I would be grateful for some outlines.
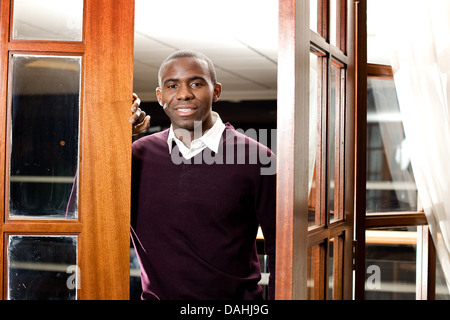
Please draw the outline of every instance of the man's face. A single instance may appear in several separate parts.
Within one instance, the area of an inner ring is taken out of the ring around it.
[[[212,83],[207,63],[200,59],[189,57],[183,58],[177,58],[168,62],[163,68],[161,72],[161,87],[156,89],[158,101],[163,107],[165,112],[170,119],[174,130],[179,129],[194,130],[194,125],[202,124],[202,134],[213,126],[213,122],[211,113],[212,107],[212,103],[218,100],[221,93],[221,85]]]

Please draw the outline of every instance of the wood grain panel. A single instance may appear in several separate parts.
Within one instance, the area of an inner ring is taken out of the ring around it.
[[[367,6],[366,0],[359,0],[355,6],[355,53],[356,57],[355,68],[355,92],[356,98],[355,107],[355,148],[355,188],[354,192],[355,202],[355,218],[356,222],[355,233],[355,239],[357,240],[356,251],[355,294],[355,299],[360,300],[364,300],[365,266],[365,222],[366,200],[366,138],[367,106],[367,18],[366,10]]]
[[[0,228],[3,229],[5,206],[5,201],[4,197],[5,191],[5,164],[6,142],[6,110],[7,88],[7,76],[8,54],[7,48],[9,29],[9,5],[8,1],[1,1],[0,4],[0,107],[0,151],[1,156],[0,159],[0,190],[1,194],[0,205],[0,211],[1,215],[0,222]],[[3,291],[4,287],[3,282],[3,275],[0,278],[0,298],[3,297]],[[3,252],[3,244],[4,238],[2,233],[0,239],[0,252]],[[3,266],[3,253],[0,256],[0,266]]]
[[[306,280],[307,266],[306,262],[307,250],[306,244],[307,238],[308,196],[308,160],[304,155],[308,154],[309,80],[309,1],[279,0],[279,48],[278,71],[278,102],[277,147],[278,162],[277,173],[277,245],[276,282],[276,299],[306,299]]]
[[[86,43],[83,104],[82,109],[82,137],[80,183],[80,218],[83,225],[80,242],[81,299],[129,299],[129,222],[131,178],[131,127],[128,123],[132,94],[134,21],[134,0],[115,0],[113,6],[110,0],[86,1]]]

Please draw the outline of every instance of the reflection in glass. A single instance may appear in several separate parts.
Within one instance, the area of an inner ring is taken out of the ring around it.
[[[334,250],[334,246],[336,239],[332,238],[329,243],[328,248],[328,258],[329,256],[328,263],[328,290],[327,297],[328,301],[333,299],[334,286],[335,280],[334,282],[335,276],[335,267]]]
[[[332,61],[330,69],[330,102],[328,120],[328,149],[329,177],[330,181],[329,188],[329,199],[330,221],[334,221],[339,219],[343,219],[343,211],[342,196],[339,188],[342,186],[343,172],[343,160],[341,159],[342,137],[341,139],[343,129],[341,125],[343,123],[342,118],[342,110],[344,106],[343,88],[345,87],[345,68]]]
[[[45,236],[11,235],[9,237],[7,257],[8,275],[8,299],[13,300],[76,300],[77,276],[76,269],[77,261],[77,236]]]
[[[314,247],[309,247],[307,253],[307,300],[312,300],[314,296],[314,281],[315,277],[314,272],[315,270],[314,265],[315,253],[318,248]]]
[[[367,164],[366,209],[368,213],[379,212],[417,211],[417,190],[411,167],[410,158],[406,147],[404,130],[400,113],[394,81],[389,79],[368,78],[367,145]]]
[[[77,218],[77,186],[76,181],[78,157],[78,145],[81,57],[39,56],[15,55],[11,58],[13,70],[11,100],[11,140],[9,207],[9,217],[22,216],[46,218]]]
[[[417,227],[377,229],[366,230],[366,263],[365,300],[416,300],[416,283]]]
[[[307,300],[319,300],[323,299],[323,287],[322,283],[325,275],[324,264],[316,262],[321,261],[325,261],[325,257],[326,247],[325,243],[321,243],[312,247],[309,247],[307,253]]]
[[[339,93],[339,73],[336,67],[331,63],[330,74],[330,78],[331,80],[330,85],[331,89],[330,98],[330,104],[328,110],[328,154],[329,176],[330,181],[329,188],[329,200],[330,220],[333,220],[335,215],[338,211],[338,204],[335,200],[335,186],[338,187],[338,182],[335,178],[337,173],[336,168],[338,164],[336,161],[336,113],[337,108],[336,104],[339,103],[339,99],[337,99],[336,94]]]
[[[45,40],[68,41],[82,41],[83,9],[83,0],[14,0],[13,27],[13,39],[22,40]]]
[[[317,171],[316,162],[318,123],[318,107],[320,99],[319,96],[320,81],[319,74],[321,69],[320,64],[321,59],[313,53],[310,53],[310,89],[309,96],[310,98],[309,107],[309,182],[308,219],[308,225],[310,226],[320,224],[320,211],[316,204],[316,187],[320,184],[316,182],[317,176],[316,169]]]

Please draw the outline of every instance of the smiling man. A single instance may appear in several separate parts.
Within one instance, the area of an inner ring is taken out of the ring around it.
[[[218,115],[212,112],[212,103],[217,101],[220,96],[222,88],[221,84],[217,82],[213,64],[208,58],[199,54],[188,51],[183,51],[171,56],[162,64],[158,76],[159,86],[156,91],[158,101],[171,121],[172,129],[170,133],[169,139],[174,140],[181,149],[187,153],[187,148],[191,148],[193,140],[200,138],[217,123],[217,131],[223,131],[224,126],[221,120],[217,122]],[[198,153],[199,148],[195,148],[193,154]]]
[[[158,75],[159,86],[156,91],[158,101],[163,107],[165,112],[171,120],[172,126],[175,131],[181,128],[189,130],[192,139],[195,125],[201,125],[203,134],[212,127],[215,122],[211,113],[212,103],[219,99],[221,92],[221,84],[216,81],[215,72],[209,71],[213,66],[209,59],[199,57],[195,58],[187,56],[183,57],[180,52],[175,59],[172,57],[163,64]]]
[[[269,299],[274,297],[275,237],[275,201],[276,179],[274,174],[263,175],[261,169],[267,166],[267,162],[249,161],[262,154],[274,161],[275,157],[268,148],[235,130],[230,124],[224,124],[218,114],[212,111],[212,106],[220,97],[222,86],[217,81],[214,66],[210,60],[202,54],[191,51],[180,51],[171,55],[162,63],[159,73],[159,86],[156,90],[158,101],[171,121],[171,127],[164,131],[141,138],[133,143],[132,217],[131,226],[132,240],[141,265],[142,299],[262,299],[262,289],[258,284],[261,274],[255,243],[258,225],[263,229],[266,252],[269,256],[269,267],[271,274],[269,282]],[[146,116],[135,114],[140,112],[137,101],[133,106],[132,123],[138,123]],[[216,159],[232,159],[233,161],[204,162],[212,153]],[[142,130],[149,125],[147,117],[147,123],[134,125],[134,132]],[[173,154],[183,159],[192,161],[174,162]]]

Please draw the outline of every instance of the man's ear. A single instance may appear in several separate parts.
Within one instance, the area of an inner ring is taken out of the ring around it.
[[[213,101],[213,102],[217,102],[219,100],[222,90],[222,85],[220,83],[216,83],[214,86]]]
[[[162,88],[158,87],[157,86],[156,91],[157,100],[161,106],[163,106],[162,99],[162,94],[161,89]]]

